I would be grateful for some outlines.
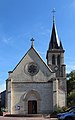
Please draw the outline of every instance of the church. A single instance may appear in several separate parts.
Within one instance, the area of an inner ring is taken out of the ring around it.
[[[59,40],[55,23],[54,19],[53,21],[52,30],[49,44],[46,56],[47,62],[46,64],[37,51],[34,47],[34,40],[32,37],[32,43],[30,48],[24,56],[20,61],[15,67],[13,70],[8,72],[9,74],[8,78],[6,81],[6,105],[9,113],[10,112],[12,114],[48,114],[54,111],[59,107],[67,106],[66,105],[66,83],[66,66],[64,63],[64,54],[65,50],[63,48],[61,40],[60,42]]]

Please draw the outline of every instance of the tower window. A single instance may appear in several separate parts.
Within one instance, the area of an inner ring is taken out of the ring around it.
[[[60,65],[60,55],[58,55],[57,58],[57,65]]]
[[[52,58],[52,64],[55,65],[55,55],[53,55]]]

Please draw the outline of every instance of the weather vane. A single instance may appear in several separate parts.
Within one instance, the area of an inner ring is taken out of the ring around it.
[[[31,42],[31,47],[34,47],[34,39],[32,37]]]
[[[54,17],[56,10],[55,12],[55,8],[54,7],[52,11],[53,15],[53,23],[54,21]]]

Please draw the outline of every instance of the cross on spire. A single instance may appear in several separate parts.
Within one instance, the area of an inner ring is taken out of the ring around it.
[[[53,23],[54,21],[54,17],[56,10],[55,12],[55,8],[54,7],[52,11],[53,15]]]
[[[32,37],[31,42],[31,47],[34,47],[34,39]]]

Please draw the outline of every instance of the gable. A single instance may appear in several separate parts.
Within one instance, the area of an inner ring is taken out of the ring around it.
[[[45,82],[51,79],[54,75],[54,74],[50,68],[46,64],[42,59],[36,50],[35,50],[32,46],[29,50],[17,65],[13,70],[9,77],[11,77],[13,81],[16,81],[20,82],[18,81],[25,82],[33,82],[31,81],[36,82]],[[32,69],[34,70],[31,70]],[[32,73],[34,74],[31,74]]]

